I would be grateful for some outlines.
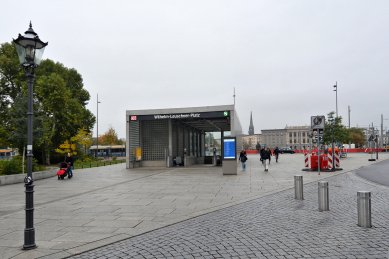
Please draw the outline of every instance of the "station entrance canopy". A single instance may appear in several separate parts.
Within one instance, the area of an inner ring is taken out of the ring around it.
[[[127,167],[133,167],[137,161],[141,166],[171,166],[178,161],[182,164],[188,165],[204,163],[205,149],[205,132],[220,132],[223,137],[224,132],[228,132],[233,136],[241,134],[241,126],[233,105],[225,105],[223,106],[216,106],[196,107],[165,109],[141,110],[131,110],[126,112],[127,126]]]
[[[183,124],[196,129],[206,132],[227,131],[231,131],[230,118],[230,111],[216,111],[214,112],[194,112],[188,113],[166,114],[142,115],[133,115],[130,117],[130,121],[159,120],[180,120]]]

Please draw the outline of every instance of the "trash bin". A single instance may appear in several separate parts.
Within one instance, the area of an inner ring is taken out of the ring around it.
[[[217,157],[216,166],[221,166],[222,164],[221,157],[218,155]]]

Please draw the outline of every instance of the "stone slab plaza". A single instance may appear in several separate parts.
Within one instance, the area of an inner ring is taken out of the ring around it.
[[[383,168],[389,173],[389,154],[381,153],[378,161],[370,162],[368,154],[350,154],[347,159],[341,159],[342,171],[317,173],[303,171],[304,157],[300,154],[282,154],[278,163],[272,160],[269,171],[265,173],[257,155],[249,155],[247,170],[242,172],[238,163],[238,175],[223,175],[221,167],[203,165],[188,167],[126,169],[124,164],[88,169],[75,170],[73,179],[60,181],[55,177],[36,181],[34,199],[35,208],[34,221],[37,248],[29,251],[22,250],[25,221],[25,197],[23,184],[16,184],[0,186],[0,258],[7,258],[240,258],[389,258],[389,187],[359,177],[360,173],[375,173]],[[372,191],[372,228],[357,227],[357,191]],[[318,181],[324,179],[329,182],[330,211],[318,212]],[[304,175],[304,200],[294,200],[294,175]]]

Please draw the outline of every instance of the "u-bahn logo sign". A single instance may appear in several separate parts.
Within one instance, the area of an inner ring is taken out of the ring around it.
[[[192,119],[209,118],[207,119],[214,118],[229,118],[230,116],[230,112],[228,111],[218,111],[214,112],[200,112],[184,113],[168,114],[164,114],[142,115],[130,115],[130,119],[131,121],[144,120],[154,120],[175,119]]]
[[[311,116],[311,129],[324,129],[325,121],[325,116]]]

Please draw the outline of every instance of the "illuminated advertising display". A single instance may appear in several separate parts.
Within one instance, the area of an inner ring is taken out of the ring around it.
[[[234,137],[226,137],[224,138],[223,139],[223,159],[226,160],[236,160],[236,138]]]

